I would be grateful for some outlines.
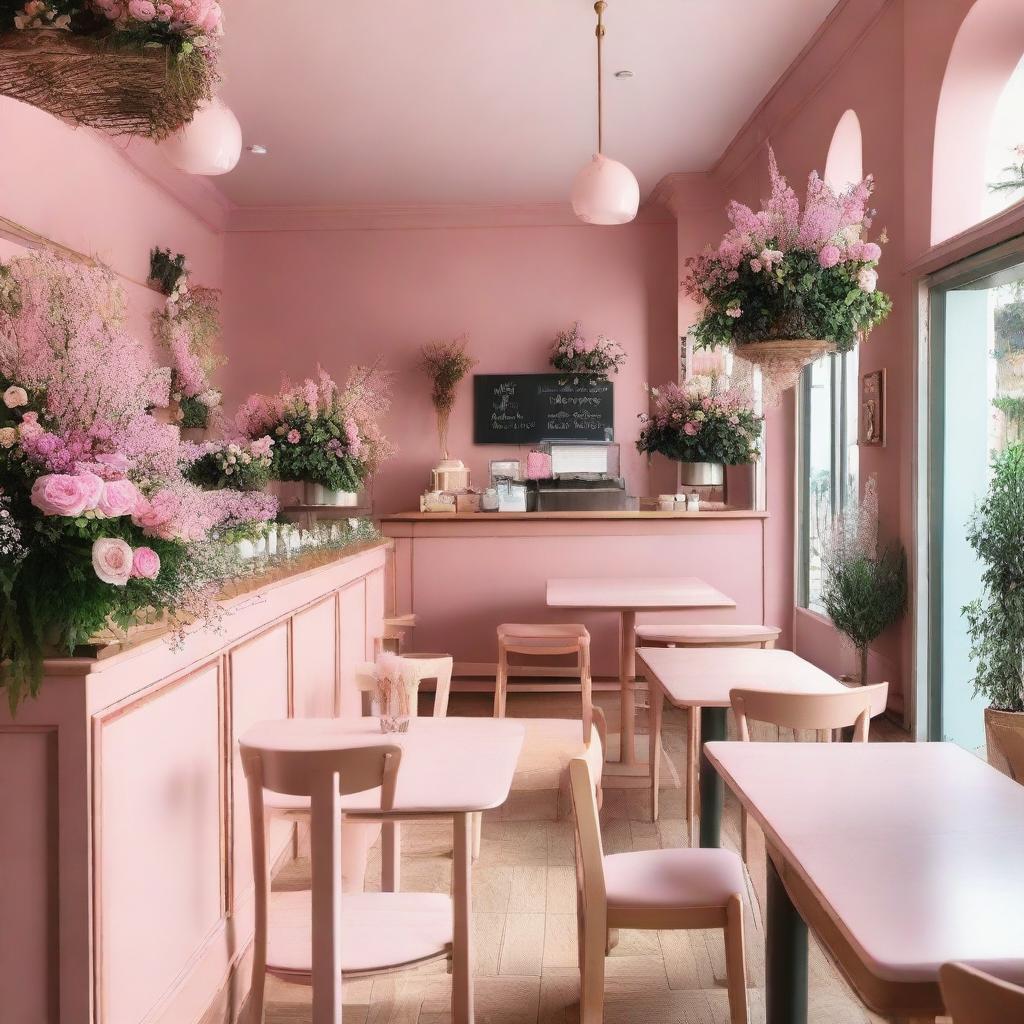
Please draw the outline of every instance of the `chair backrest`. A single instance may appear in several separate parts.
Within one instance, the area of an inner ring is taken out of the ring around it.
[[[942,995],[947,1013],[952,1016],[953,1024],[1009,1024],[1016,1021],[1024,1021],[1024,988],[997,978],[961,963],[946,963],[940,969],[939,976]]]
[[[888,682],[823,694],[742,689],[731,689],[730,698],[741,741],[750,740],[749,720],[758,721],[786,728],[825,731],[854,726],[854,741],[867,741],[870,718],[883,712],[886,706]]]
[[[253,873],[255,888],[255,930],[252,978],[258,1007],[262,1007],[267,951],[268,909],[270,885],[263,797],[263,790],[311,798],[311,838],[314,1017],[319,1020],[320,1007],[340,1007],[340,949],[341,833],[340,796],[381,789],[380,808],[392,808],[401,756],[401,747],[384,743],[344,749],[321,749],[283,750],[259,746],[243,737],[240,743],[241,760],[246,779],[250,814]]]
[[[591,757],[575,757],[569,763],[570,786],[574,813],[576,848],[577,888],[584,907],[597,909],[606,905],[606,892],[603,861],[603,853],[597,797],[597,789],[591,766]],[[600,762],[604,758],[597,735],[592,735],[590,744],[595,745],[590,754]]]
[[[1000,725],[996,722],[989,722],[988,727],[998,746],[998,751],[1005,760],[1009,775],[1013,779],[1018,782],[1024,784],[1024,734],[1012,728]]]

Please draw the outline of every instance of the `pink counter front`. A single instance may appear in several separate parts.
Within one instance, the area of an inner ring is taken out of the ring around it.
[[[222,632],[197,631],[176,651],[160,636],[96,657],[48,661],[39,698],[25,703],[14,718],[0,708],[0,1020],[8,1024],[173,1024],[198,1021],[216,998],[244,994],[245,978],[228,987],[252,938],[253,916],[247,800],[237,753],[237,737],[261,719],[362,713],[354,668],[372,655],[383,624],[387,545],[378,543],[352,553],[295,561],[295,568],[228,600]],[[288,856],[294,826],[280,820],[272,825],[272,856]]]
[[[412,643],[416,649],[449,653],[455,657],[457,676],[489,676],[495,672],[497,625],[503,622],[583,621],[592,633],[595,676],[611,679],[618,677],[617,616],[599,612],[574,612],[546,607],[546,586],[548,578],[696,576],[735,600],[736,609],[640,614],[639,621],[763,623],[765,614],[764,555],[766,513],[754,511],[712,511],[696,513],[629,512],[527,513],[410,513],[383,517],[380,530],[395,543],[395,603],[398,614],[416,614],[416,625]]]

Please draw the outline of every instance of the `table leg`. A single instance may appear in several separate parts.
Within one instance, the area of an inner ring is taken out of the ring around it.
[[[657,822],[659,813],[659,802],[661,739],[664,697],[661,687],[653,682],[649,682],[650,718],[649,770],[651,786],[651,822]]]
[[[723,784],[720,777],[703,752],[703,744],[726,739],[727,708],[722,707],[701,707],[700,712],[700,741],[701,745],[699,783],[700,812],[699,825],[700,846],[704,848],[720,846],[720,836],[723,801]]]
[[[387,821],[382,826],[382,844],[381,891],[394,893],[400,891],[401,824],[395,821]]]
[[[452,970],[452,1024],[473,1024],[474,1018],[473,999],[473,972],[471,882],[472,846],[472,813],[454,814],[453,823],[454,855],[453,866],[453,947]]]
[[[636,765],[635,750],[635,700],[634,685],[636,665],[635,652],[635,635],[636,613],[630,610],[621,610],[620,616],[620,760],[624,765]]]
[[[701,748],[700,739],[700,707],[691,705],[687,709],[687,723],[686,808],[688,841],[691,848],[698,844],[697,823],[699,815],[698,781],[699,773],[699,760]]]
[[[806,925],[793,905],[771,857],[767,861],[766,990],[766,1024],[807,1024],[808,970],[808,935]]]

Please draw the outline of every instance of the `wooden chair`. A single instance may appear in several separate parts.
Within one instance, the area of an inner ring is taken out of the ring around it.
[[[753,720],[784,728],[815,731],[820,740],[831,743],[834,730],[853,727],[853,742],[868,742],[870,718],[884,712],[887,704],[888,682],[834,692],[818,694],[742,689],[730,689],[730,700],[740,741],[751,741],[749,721]],[[748,823],[746,809],[741,806],[741,854],[744,862],[748,862]]]
[[[946,963],[939,970],[940,986],[945,1007],[954,1024],[1010,1024],[1024,1020],[1024,988],[961,963]]]
[[[497,629],[498,655],[495,690],[494,717],[505,718],[508,682],[509,654],[516,654],[533,657],[576,655],[581,688],[582,714],[585,730],[588,735],[591,723],[592,687],[589,633],[585,626],[577,624],[501,624]]]
[[[587,758],[574,758],[569,765],[576,834],[578,943],[581,995],[580,1024],[601,1024],[603,1019],[605,958],[612,943],[611,933],[616,929],[671,930],[723,928],[731,1024],[746,1024],[748,1017],[743,931],[744,872],[740,859],[730,851],[718,849],[659,849],[604,855],[592,765]]]
[[[435,682],[434,699],[432,717],[446,717],[448,707],[453,669],[453,659],[450,655],[427,653],[400,654],[406,679],[413,690],[410,701],[411,711],[415,715],[417,709],[419,688],[422,682],[430,680]],[[374,666],[369,663],[363,665],[357,670],[356,677],[357,685],[364,694],[372,694],[375,685]]]
[[[451,954],[453,925],[451,897],[434,893],[350,893],[342,897],[340,856],[345,828],[340,811],[340,797],[380,789],[380,808],[392,808],[402,748],[388,743],[342,750],[330,749],[282,750],[250,743],[243,737],[239,746],[248,789],[255,888],[255,932],[251,989],[247,1008],[250,1024],[263,1024],[266,973],[294,983],[313,985],[313,1024],[341,1024],[342,977],[381,973],[414,966]],[[266,842],[264,790],[310,800],[312,891],[271,893]]]
[[[655,647],[747,647],[774,648],[782,629],[772,626],[758,625],[708,624],[680,625],[673,624],[640,624],[635,627],[636,646]]]

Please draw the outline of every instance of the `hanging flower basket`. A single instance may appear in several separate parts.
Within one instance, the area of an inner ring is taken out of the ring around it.
[[[782,339],[748,343],[735,346],[736,357],[761,370],[764,404],[774,407],[780,403],[784,392],[795,386],[804,367],[810,364],[825,354],[836,351],[836,346],[828,341],[805,339]]]
[[[117,134],[141,135],[155,139],[165,138],[190,121],[199,105],[211,97],[216,72],[198,52],[185,60],[179,59],[168,46],[115,44],[109,34],[88,36],[48,29],[38,29],[0,33],[0,94],[34,105],[65,121]]]

